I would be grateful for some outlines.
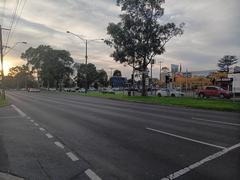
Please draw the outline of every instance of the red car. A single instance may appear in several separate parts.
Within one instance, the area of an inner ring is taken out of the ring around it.
[[[198,97],[202,98],[207,97],[205,98],[214,97],[218,97],[222,99],[225,98],[230,99],[232,97],[232,93],[219,87],[215,86],[208,86],[203,89],[198,90],[197,93]]]

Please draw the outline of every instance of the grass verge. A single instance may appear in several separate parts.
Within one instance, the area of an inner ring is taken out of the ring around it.
[[[202,109],[206,109],[224,111],[231,111],[240,112],[240,102],[234,102],[230,100],[210,99],[205,99],[193,98],[183,97],[179,98],[173,97],[164,97],[150,96],[146,97],[138,96],[129,96],[121,94],[104,94],[97,92],[90,92],[86,94],[80,93],[68,93],[66,94],[76,95],[105,98],[109,99],[127,101],[134,102],[138,102],[150,104],[166,105],[171,106],[179,106],[195,108]]]
[[[3,99],[0,95],[0,107],[7,106],[8,104],[8,103],[7,99]]]

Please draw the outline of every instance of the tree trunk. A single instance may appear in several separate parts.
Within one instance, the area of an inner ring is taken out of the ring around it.
[[[47,80],[47,81],[47,89],[49,92],[50,84],[49,80]]]
[[[146,91],[146,72],[145,72],[145,69],[142,75],[142,96],[147,96],[147,91]],[[146,69],[146,68],[145,68]]]

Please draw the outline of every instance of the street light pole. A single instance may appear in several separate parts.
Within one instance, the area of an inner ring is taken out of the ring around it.
[[[86,40],[85,49],[86,47],[85,54],[85,63],[87,66],[88,62],[88,40]]]
[[[13,49],[19,44],[27,44],[27,42],[17,42],[11,47],[7,47],[9,46],[5,47],[10,49],[4,53],[4,57],[5,56]]]
[[[85,39],[81,37],[81,36],[76,34],[69,31],[67,31],[65,32],[73,35],[77,37],[82,40],[85,44],[85,63],[87,66],[88,62],[88,44],[90,41],[101,40],[105,40],[103,39],[92,39],[88,40],[90,39]],[[86,85],[85,92],[86,94],[88,89],[87,78],[87,73],[86,76]]]

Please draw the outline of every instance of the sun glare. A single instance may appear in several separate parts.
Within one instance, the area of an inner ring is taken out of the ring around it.
[[[9,70],[12,66],[13,65],[9,62],[6,62],[6,60],[3,64],[4,69],[4,73],[5,77],[7,74],[8,76]]]

